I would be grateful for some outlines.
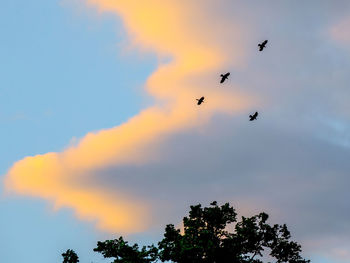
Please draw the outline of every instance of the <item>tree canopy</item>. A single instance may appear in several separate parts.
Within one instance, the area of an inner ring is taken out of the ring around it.
[[[79,261],[79,259],[77,255],[73,250],[69,249],[64,253],[62,254],[63,258],[63,263],[78,263]]]
[[[139,248],[138,244],[130,245],[122,237],[114,240],[107,240],[103,242],[98,242],[94,251],[101,253],[106,258],[114,258],[113,263],[139,263],[164,262],[168,261],[180,263],[261,263],[266,262],[266,255],[276,263],[306,263],[311,261],[302,258],[300,254],[301,250],[301,246],[297,243],[290,240],[291,236],[286,224],[280,225],[277,224],[271,225],[267,223],[269,216],[263,212],[257,215],[250,217],[241,217],[240,221],[237,220],[237,214],[234,208],[227,203],[220,207],[214,200],[209,207],[202,207],[200,204],[190,207],[189,215],[183,218],[183,231],[175,228],[173,224],[167,225],[165,229],[164,238],[158,243],[158,247],[153,245],[146,247]]]
[[[289,240],[291,237],[286,225],[278,225],[276,224],[272,226],[267,223],[268,217],[267,213],[261,213],[250,218],[242,217],[241,221],[237,222],[237,215],[233,207],[227,203],[219,207],[216,202],[212,202],[210,207],[201,208],[201,205],[192,206],[188,217],[184,217],[183,221],[184,229],[183,234],[171,224],[166,226],[165,232],[163,240],[159,242],[159,257],[163,262],[168,260],[181,263],[194,262],[212,263],[215,262],[226,263],[230,262],[245,263],[262,263],[263,252],[266,248],[270,250],[269,255],[277,260],[276,263],[285,262],[295,263],[310,262],[300,257],[301,246],[294,242]],[[231,227],[234,231],[230,232]]]
[[[158,252],[157,248],[152,245],[147,248],[144,245],[140,250],[138,245],[136,243],[132,246],[128,245],[128,242],[124,241],[122,237],[118,239],[112,240],[107,240],[103,242],[97,242],[97,248],[94,249],[95,252],[99,252],[106,258],[115,258],[114,263],[148,263],[156,261]]]

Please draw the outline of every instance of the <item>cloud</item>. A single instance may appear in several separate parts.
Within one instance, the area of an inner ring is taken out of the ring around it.
[[[131,232],[143,230],[150,223],[147,219],[152,212],[151,204],[141,196],[117,186],[109,190],[84,183],[97,170],[117,165],[136,165],[153,161],[160,155],[156,146],[160,139],[180,131],[205,123],[215,113],[233,113],[238,112],[250,105],[254,99],[249,94],[228,89],[218,89],[217,85],[219,72],[230,61],[236,61],[242,58],[243,49],[237,45],[234,52],[227,53],[223,48],[226,44],[220,41],[220,21],[216,14],[211,15],[208,9],[187,2],[158,0],[146,1],[114,1],[94,0],[88,2],[100,10],[113,12],[122,18],[132,45],[148,52],[153,52],[161,58],[171,58],[171,62],[167,63],[160,62],[158,69],[149,78],[145,86],[147,90],[155,99],[155,105],[142,111],[122,125],[88,134],[75,145],[68,146],[64,151],[28,157],[16,162],[9,170],[5,178],[5,187],[8,192],[45,198],[53,202],[56,208],[64,206],[73,208],[78,218],[95,221],[100,229],[112,232]],[[195,104],[195,98],[204,96],[208,98],[200,110]],[[216,19],[218,31],[202,29],[210,27]],[[233,26],[231,36],[238,35],[239,30]]]
[[[121,17],[129,37],[129,45],[142,51],[154,53],[160,58],[158,68],[147,81],[145,88],[154,98],[155,104],[123,124],[110,129],[88,134],[74,145],[61,152],[25,158],[13,165],[6,177],[7,190],[52,200],[57,208],[64,206],[72,207],[80,218],[97,221],[99,228],[112,232],[160,231],[166,223],[178,224],[190,205],[197,203],[207,204],[214,200],[233,203],[243,215],[266,211],[276,223],[287,223],[295,240],[301,242],[307,256],[323,255],[335,261],[340,258],[347,262],[346,246],[350,243],[349,212],[349,142],[349,75],[347,70],[350,66],[345,49],[335,49],[329,29],[339,24],[335,34],[344,43],[343,31],[345,26],[338,21],[349,9],[348,1],[308,1],[302,4],[294,1],[275,1],[262,5],[257,1],[213,1],[209,0],[187,1],[104,1],[90,0],[90,4],[102,12],[111,12]],[[217,87],[217,76],[223,71],[232,71],[229,85]],[[256,43],[267,38],[270,45],[261,53],[256,52]],[[259,110],[259,121],[251,123],[247,119],[247,114]],[[206,96],[206,102],[200,107],[194,106],[194,98]]]

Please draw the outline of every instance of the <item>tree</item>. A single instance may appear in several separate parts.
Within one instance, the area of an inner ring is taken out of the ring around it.
[[[69,249],[64,253],[62,254],[63,258],[63,263],[78,263],[79,261],[79,259],[77,255],[74,251],[74,250]]]
[[[227,203],[219,207],[216,202],[212,202],[210,207],[202,208],[200,204],[192,207],[188,217],[184,217],[183,221],[184,227],[184,232],[183,234],[171,224],[166,226],[164,238],[159,244],[159,257],[161,261],[171,261],[181,263],[192,263],[196,262],[211,263],[215,262],[220,263],[232,262],[239,263],[262,263],[263,252],[266,247],[270,250],[269,255],[277,260],[276,263],[288,262],[291,263],[305,263],[310,261],[304,259],[300,256],[301,246],[294,242],[289,240],[291,237],[286,225],[276,225],[271,226],[266,223],[268,216],[265,212],[249,218],[242,217],[241,221],[237,223],[237,215],[233,207]],[[233,232],[228,231],[229,228],[234,228]],[[232,223],[236,223],[234,227]]]
[[[158,253],[157,248],[152,245],[147,247],[147,249],[144,245],[140,251],[137,244],[132,246],[128,245],[128,242],[124,241],[122,237],[118,239],[112,240],[107,240],[103,242],[98,242],[97,247],[93,251],[101,253],[106,258],[115,258],[114,263],[148,263],[156,261]]]
[[[158,248],[153,245],[147,247],[143,246],[141,250],[137,244],[130,246],[122,237],[114,240],[107,240],[103,242],[98,242],[94,251],[101,253],[106,258],[114,258],[113,263],[148,263],[162,261],[162,262],[169,261],[179,263],[263,263],[267,254],[277,263],[307,263],[311,261],[303,259],[300,255],[301,246],[295,242],[289,240],[291,237],[286,225],[271,225],[267,224],[268,216],[265,212],[251,217],[242,217],[240,221],[237,221],[237,214],[234,208],[227,203],[219,207],[216,202],[212,202],[209,207],[202,208],[201,204],[190,207],[190,211],[188,216],[183,218],[184,229],[183,233],[172,224],[167,225],[165,229],[164,237],[158,244]]]

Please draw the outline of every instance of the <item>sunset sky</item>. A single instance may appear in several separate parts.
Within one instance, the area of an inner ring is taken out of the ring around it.
[[[77,252],[81,262],[109,262],[91,251],[99,240],[112,239],[122,235],[132,242],[147,244],[161,240],[165,224],[172,223],[179,227],[191,204],[208,205],[211,201],[230,202],[240,215],[249,216],[265,210],[270,216],[271,223],[287,223],[292,233],[292,239],[302,244],[304,257],[318,263],[335,263],[350,262],[350,73],[350,0],[122,0],[36,0],[30,1],[2,0],[0,11],[0,74],[0,263],[38,263],[61,262],[61,253],[70,248]],[[259,52],[257,44],[269,39],[266,50]],[[219,83],[221,73],[232,72],[224,84]],[[250,122],[248,116],[256,111],[260,112],[257,121]],[[197,107],[196,99],[205,96],[205,102]]]

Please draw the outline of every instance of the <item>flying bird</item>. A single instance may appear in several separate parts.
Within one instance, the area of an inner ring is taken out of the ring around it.
[[[253,121],[257,119],[258,113],[259,112],[255,112],[253,115],[249,115],[250,121]]]
[[[227,78],[228,80],[228,78],[230,74],[230,72],[225,73],[227,74],[221,74],[220,77],[221,75],[221,79],[220,83],[223,83]]]
[[[259,51],[263,51],[263,50],[266,46],[266,45],[268,42],[268,40],[263,41],[261,44],[258,44],[259,48]]]
[[[201,105],[204,101],[204,97],[199,98],[201,99],[195,99],[198,101],[197,104],[197,105]]]

